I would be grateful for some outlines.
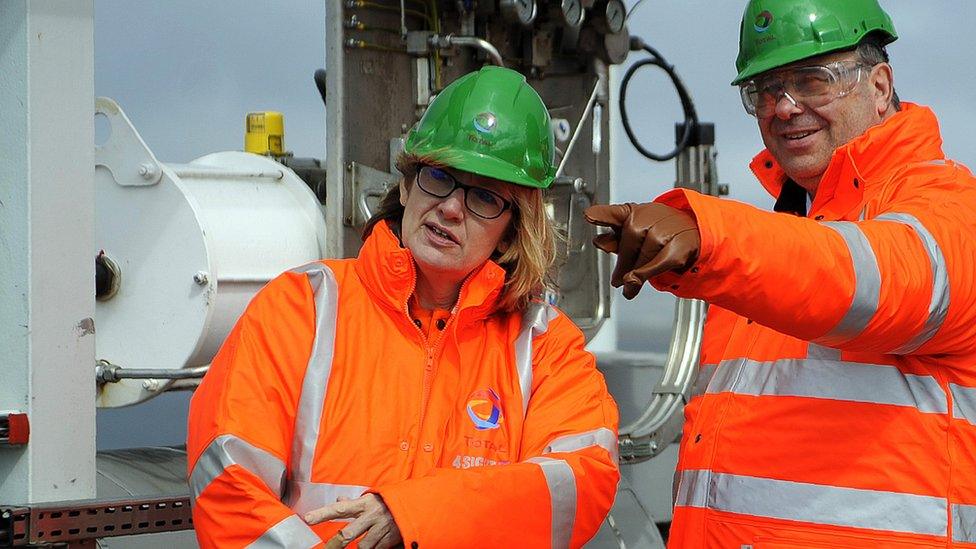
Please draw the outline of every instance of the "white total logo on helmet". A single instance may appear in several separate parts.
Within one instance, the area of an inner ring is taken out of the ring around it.
[[[497,123],[497,118],[492,112],[484,112],[475,116],[473,123],[475,128],[481,133],[491,133],[494,129]]]

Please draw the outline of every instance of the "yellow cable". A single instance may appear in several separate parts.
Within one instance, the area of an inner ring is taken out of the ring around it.
[[[349,39],[345,46],[360,49],[366,49],[406,54],[407,54],[406,48],[395,48],[356,39]]]
[[[400,29],[388,28],[384,27],[372,26],[367,25],[360,22],[351,27],[350,30],[360,31],[362,32],[377,31],[395,34],[400,35],[401,33]]]

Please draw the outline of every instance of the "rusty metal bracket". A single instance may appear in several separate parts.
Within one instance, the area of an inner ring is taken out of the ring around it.
[[[0,505],[0,547],[41,545],[82,541],[108,537],[184,530],[193,529],[189,497],[183,496],[172,496],[143,499],[67,501],[14,506]]]

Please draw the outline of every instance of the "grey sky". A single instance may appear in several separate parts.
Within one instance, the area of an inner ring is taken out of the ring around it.
[[[244,114],[251,110],[278,110],[285,113],[287,147],[298,155],[324,158],[324,108],[312,81],[313,70],[324,66],[325,1],[153,1],[95,0],[95,94],[116,98],[161,161],[185,162],[210,152],[242,148]],[[716,123],[719,177],[732,188],[732,197],[764,207],[772,203],[745,167],[761,146],[755,123],[741,108],[736,88],[731,87],[739,21],[745,1],[711,0],[646,0],[629,21],[630,30],[663,53],[677,69],[694,99],[701,120]],[[976,165],[976,150],[971,141],[976,115],[973,105],[976,76],[971,68],[970,50],[976,43],[971,27],[976,18],[976,2],[960,0],[884,0],[901,38],[889,48],[901,99],[930,105],[940,117],[948,155],[970,166]],[[678,102],[663,73],[648,67],[634,77],[629,94],[632,125],[651,150],[662,151],[672,148],[673,124],[681,115]],[[646,288],[636,302],[615,305],[622,348],[665,351],[671,322],[671,299]],[[647,201],[673,185],[674,165],[648,162],[631,147],[618,123],[612,137],[618,150],[614,192],[617,200]],[[115,444],[108,439],[125,432],[122,412],[101,412],[100,417],[100,446],[181,442],[183,425],[170,426]],[[145,405],[148,411],[186,397],[171,395]]]

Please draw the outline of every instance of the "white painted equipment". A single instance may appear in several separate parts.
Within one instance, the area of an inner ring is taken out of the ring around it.
[[[307,185],[289,169],[267,157],[241,152],[223,152],[207,155],[184,165],[159,163],[114,100],[98,98],[95,115],[107,118],[112,134],[96,148],[95,199],[96,205],[95,254],[103,254],[115,275],[111,290],[100,295],[95,311],[96,358],[126,369],[160,369],[160,378],[124,379],[101,385],[97,397],[98,406],[113,407],[135,404],[156,395],[174,385],[165,372],[208,364],[253,295],[271,279],[288,269],[325,256],[326,227],[319,203]]]

